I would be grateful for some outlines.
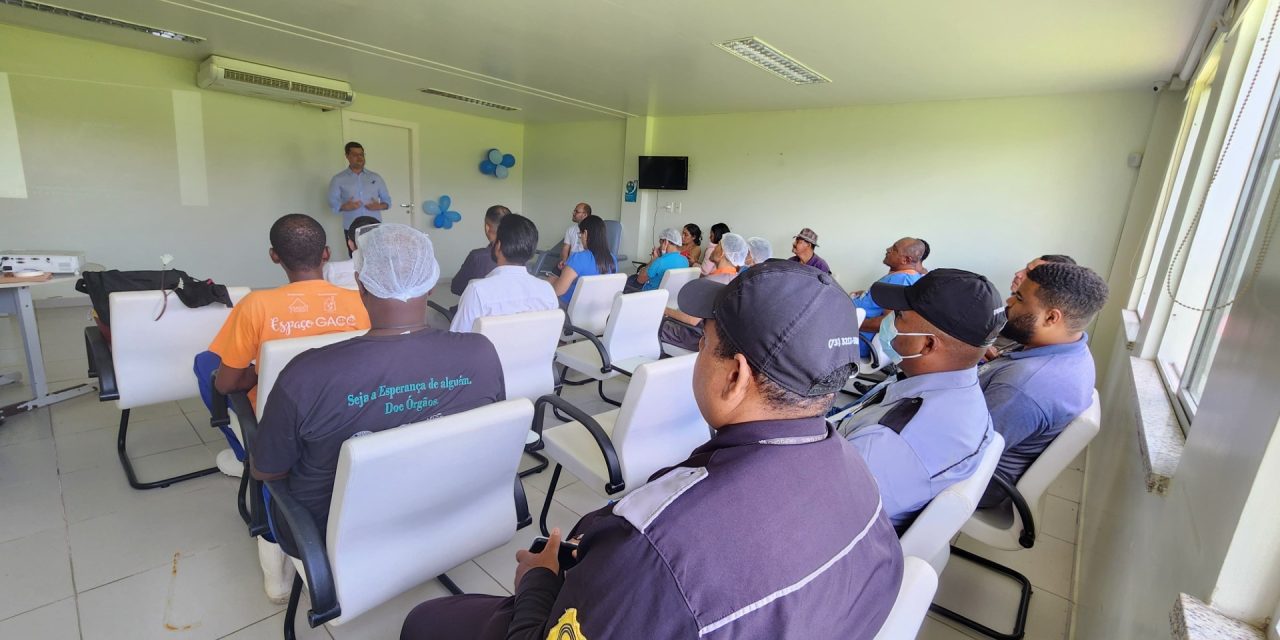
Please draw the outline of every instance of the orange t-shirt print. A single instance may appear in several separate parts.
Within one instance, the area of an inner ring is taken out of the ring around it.
[[[271,340],[370,329],[370,321],[358,292],[335,286],[323,280],[306,280],[267,290],[253,291],[236,305],[208,349],[218,355],[226,366],[239,369],[247,368],[256,360],[262,343]],[[249,402],[256,405],[256,388],[249,391]]]

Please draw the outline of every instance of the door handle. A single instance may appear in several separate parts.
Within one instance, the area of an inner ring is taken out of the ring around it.
[[[398,205],[402,208],[412,209],[414,205],[411,203],[407,203]]]

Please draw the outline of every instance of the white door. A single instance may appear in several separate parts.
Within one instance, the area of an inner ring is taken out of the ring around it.
[[[383,212],[383,221],[402,223],[421,228],[416,222],[420,218],[416,184],[418,137],[417,124],[344,111],[343,116],[344,141],[355,141],[361,143],[366,153],[366,168],[382,176],[392,200],[390,208]]]

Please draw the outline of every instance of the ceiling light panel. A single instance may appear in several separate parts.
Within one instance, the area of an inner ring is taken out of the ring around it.
[[[102,25],[117,27],[172,40],[194,44],[204,42],[204,38],[115,19],[108,17],[27,0],[0,0],[0,5],[4,5],[34,10],[43,13],[62,16]]]
[[[492,102],[468,96],[431,88],[420,89],[420,91],[427,94],[446,98],[489,108],[505,111],[519,111],[521,108]]]
[[[716,46],[748,62],[795,84],[808,84],[831,83],[830,79],[784,53],[760,39],[753,36],[720,42]]]

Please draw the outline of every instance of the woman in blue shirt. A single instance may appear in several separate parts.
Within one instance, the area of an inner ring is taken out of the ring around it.
[[[605,225],[601,217],[589,215],[578,224],[582,245],[587,249],[570,254],[560,275],[550,279],[562,307],[567,307],[576,286],[577,279],[581,276],[587,276],[617,273],[617,260],[610,252]]]

